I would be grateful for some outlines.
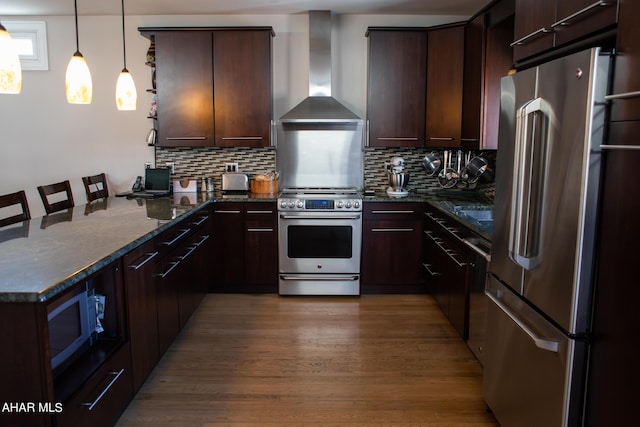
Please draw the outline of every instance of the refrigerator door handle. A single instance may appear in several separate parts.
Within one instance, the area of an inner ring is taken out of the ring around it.
[[[554,115],[551,105],[541,97],[527,102],[516,111],[516,135],[514,151],[514,166],[511,203],[511,216],[509,238],[509,255],[514,262],[527,270],[532,270],[542,262],[541,241],[543,199],[546,177],[547,154],[554,121]],[[538,176],[539,180],[532,180],[532,176]],[[536,120],[540,120],[543,125],[537,125]]]
[[[485,293],[490,300],[502,311],[521,329],[525,332],[538,348],[552,352],[557,353],[559,348],[559,343],[556,341],[545,339],[539,336],[513,313],[499,298],[499,291],[493,291],[487,290]]]

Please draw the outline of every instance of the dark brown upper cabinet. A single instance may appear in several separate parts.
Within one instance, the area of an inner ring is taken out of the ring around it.
[[[640,14],[640,2],[636,0],[622,0],[620,4],[620,14],[616,44],[615,66],[613,88],[609,97],[611,102],[611,121],[623,121],[640,120],[640,75],[638,71],[640,67],[640,29],[637,18]]]
[[[158,146],[174,146],[263,147],[271,145],[272,95],[272,44],[273,30],[269,27],[175,28],[139,28],[143,35],[155,41]]]
[[[212,55],[212,33],[193,31],[168,31],[155,34],[156,54],[156,86],[157,90],[158,146],[214,146],[214,133]]]
[[[557,47],[565,46],[579,40],[615,26],[618,15],[618,1],[578,0],[515,0],[515,26],[513,46],[514,50],[514,61],[518,62],[535,55]]]
[[[462,24],[428,31],[428,54],[426,98],[426,147],[461,147],[461,138],[463,91],[464,56],[465,26]]]
[[[425,137],[427,48],[427,32],[421,29],[405,29],[369,28],[367,33],[369,41],[368,91],[367,110],[369,134],[368,139],[369,146],[378,147],[424,147]]]

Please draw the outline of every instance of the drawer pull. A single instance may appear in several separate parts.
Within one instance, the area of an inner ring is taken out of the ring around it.
[[[524,45],[530,39],[542,34],[550,33],[552,30],[543,27],[511,43],[510,46],[511,47]]]
[[[214,213],[219,214],[239,214],[242,212],[238,210],[215,210]]]
[[[249,214],[273,214],[273,211],[271,210],[247,210],[246,213]]]
[[[174,244],[191,231],[190,229],[182,229],[180,234],[173,239],[173,240],[166,242],[162,242],[163,245],[170,246]]]
[[[415,230],[412,228],[373,228],[372,227],[371,232],[412,232]]]
[[[374,214],[413,214],[416,212],[412,210],[372,210],[371,213]]]
[[[186,136],[179,136],[177,137],[166,137],[165,139],[170,141],[175,140],[205,140],[208,138],[204,136],[190,136],[192,137]]]
[[[419,139],[416,137],[378,137],[377,139],[381,141],[416,141]]]
[[[598,1],[566,17],[552,24],[550,28],[554,29],[559,26],[566,26],[571,24],[571,21],[599,7],[609,6],[611,3],[604,1]]]
[[[146,258],[141,262],[137,264],[135,264],[129,265],[129,268],[136,270],[140,269],[143,266],[159,254],[156,250],[156,252],[148,253],[146,254]]]
[[[272,232],[275,230],[272,228],[248,228],[247,231],[250,232]]]
[[[88,406],[88,410],[91,411],[99,402],[113,385],[124,372],[124,367],[120,371],[116,372],[109,372],[108,375],[114,375],[114,377],[109,383],[102,391],[93,402],[87,402],[80,404],[83,406]]]
[[[173,261],[169,263],[171,265],[169,269],[163,273],[157,273],[156,276],[160,278],[164,278],[174,270],[180,263],[180,261]]]
[[[432,276],[437,276],[442,275],[439,273],[431,270],[431,265],[429,264],[423,263],[423,266],[428,273]]]
[[[210,235],[202,235],[201,238],[201,240],[195,244],[198,246],[202,245],[205,241],[209,239]]]
[[[612,150],[640,150],[640,146],[638,145],[601,145],[600,147],[601,149]]]
[[[210,216],[204,216],[200,218],[200,220],[193,222],[192,225],[198,226],[204,223],[209,217]]]
[[[429,139],[433,141],[452,141],[455,139],[452,137],[430,137]]]
[[[223,137],[222,140],[261,140],[264,138],[261,136],[253,136],[243,137],[237,136],[239,137]]]
[[[625,99],[629,98],[640,97],[640,91],[631,91],[633,92],[628,92],[624,93],[607,95],[603,98],[606,100]]]

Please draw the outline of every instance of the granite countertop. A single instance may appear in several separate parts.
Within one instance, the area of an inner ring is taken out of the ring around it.
[[[10,226],[0,228],[0,301],[23,301],[34,302],[46,300],[105,266],[171,226],[176,221],[187,217],[197,209],[215,199],[204,194],[177,193],[172,196],[147,200],[112,197]]]
[[[420,202],[427,203],[446,215],[459,222],[486,240],[491,241],[492,227],[492,221],[478,220],[463,213],[473,210],[481,211],[492,217],[493,205],[493,201],[484,194],[477,191],[454,189],[438,189],[422,192],[411,191],[407,197],[391,197],[387,195],[385,191],[376,191],[373,196],[363,196],[364,202]]]
[[[0,229],[0,302],[38,302],[45,301],[104,267],[170,227],[176,222],[187,217],[198,209],[212,202],[253,202],[276,201],[278,194],[224,195],[220,192],[210,193],[175,193],[171,196],[154,199],[132,199],[113,197],[27,221]],[[467,191],[442,190],[422,193],[411,192],[407,197],[391,198],[383,191],[362,198],[366,202],[425,202],[462,223],[487,240],[491,240],[491,231],[474,222],[471,218],[459,216],[459,208],[488,210],[492,208],[491,201],[480,193]]]

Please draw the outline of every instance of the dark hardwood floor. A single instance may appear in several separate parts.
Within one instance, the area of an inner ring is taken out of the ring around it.
[[[118,422],[117,427],[140,426],[291,426],[295,425],[368,426],[398,426],[407,425],[440,426],[497,426],[495,419],[487,411],[481,392],[481,367],[429,295],[367,295],[359,297],[280,297],[276,295],[259,295],[209,294],[164,356]]]

